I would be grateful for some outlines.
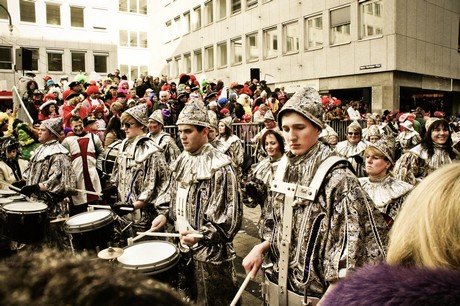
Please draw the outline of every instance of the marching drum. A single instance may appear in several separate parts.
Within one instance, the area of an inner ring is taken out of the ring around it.
[[[113,223],[116,218],[116,214],[110,210],[103,209],[101,210],[97,210],[81,213],[71,217],[65,223],[64,229],[70,236],[71,245],[73,250],[93,250],[98,251],[107,248],[109,242],[113,239],[114,233],[114,228]]]
[[[102,165],[103,169],[103,171],[105,174],[110,176],[112,173],[113,167],[118,154],[119,148],[121,144],[122,140],[117,140],[117,141],[108,146]]]
[[[13,202],[8,204],[4,204],[2,208],[3,230],[3,235],[11,239],[11,240],[27,244],[30,243],[35,243],[43,241],[47,225],[48,207],[45,203],[31,202]]]
[[[177,279],[178,272],[170,271],[172,269],[176,266],[180,258],[179,251],[174,244],[165,241],[161,241],[149,241],[141,242],[125,248],[123,254],[116,258],[123,268],[131,270],[137,270],[147,275],[151,275],[156,279],[173,285],[175,279]]]

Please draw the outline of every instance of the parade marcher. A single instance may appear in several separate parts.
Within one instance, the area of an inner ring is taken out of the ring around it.
[[[271,110],[267,110],[264,115],[264,128],[257,133],[251,140],[255,145],[255,149],[254,153],[258,161],[260,161],[266,157],[266,153],[263,149],[263,144],[260,143],[260,141],[265,132],[269,130],[273,130],[280,134],[281,135],[282,134],[280,129],[277,124],[274,116]]]
[[[241,167],[244,161],[244,149],[240,140],[239,137],[233,134],[232,125],[232,117],[225,117],[219,121],[218,130],[219,134],[219,138],[222,144],[218,149],[219,150],[230,157],[232,161],[232,164],[236,172],[238,177],[241,177],[242,171]]]
[[[83,120],[79,117],[74,116],[70,119],[73,135],[68,136],[62,141],[62,145],[69,151],[73,169],[76,177],[76,187],[79,189],[100,193],[102,190],[100,179],[102,172],[102,163],[104,155],[104,150],[102,142],[97,135],[85,132],[83,128]],[[81,193],[72,194],[72,201],[69,208],[70,216],[87,211],[88,204],[96,204],[100,198],[96,195]]]
[[[369,195],[378,209],[383,214],[388,226],[392,224],[400,210],[406,197],[413,187],[412,185],[397,179],[391,175],[391,169],[394,164],[394,146],[391,141],[387,141],[385,138],[374,143],[370,143],[368,148],[364,151],[366,166],[366,170],[368,177],[359,178],[360,183],[363,188]]]
[[[395,165],[394,171],[395,177],[410,184],[415,185],[432,172],[445,164],[449,164],[456,160],[460,159],[460,153],[452,147],[451,131],[448,123],[445,119],[431,118],[426,121],[426,133],[421,143],[408,151],[399,158]]]
[[[382,138],[382,134],[381,134],[379,129],[377,125],[373,125],[368,128],[367,135],[368,142],[373,143],[374,143],[381,139]],[[384,137],[388,137],[390,140],[390,136],[383,134]],[[391,139],[393,138],[392,136]]]
[[[173,165],[173,182],[171,198],[171,216],[175,223],[176,229],[181,233],[180,248],[182,257],[189,265],[181,269],[180,274],[185,283],[181,285],[190,298],[200,305],[228,306],[237,292],[235,271],[232,260],[236,257],[233,245],[233,239],[240,228],[242,219],[242,210],[235,171],[228,156],[220,152],[208,143],[208,137],[209,121],[206,108],[201,100],[193,99],[185,107],[180,114],[177,123],[184,150]],[[203,234],[202,238],[187,237],[191,233]]]
[[[63,113],[64,127],[71,127],[70,122],[70,118],[73,116],[78,116],[83,119],[87,117],[90,112],[87,108],[82,106],[83,96],[79,93],[74,92],[70,91],[63,94],[65,102],[62,109]]]
[[[414,129],[411,122],[408,120],[399,125],[405,129],[396,137],[397,146],[398,145],[402,151],[402,153],[405,153],[420,143],[422,139],[421,138],[420,134],[416,131]]]
[[[374,264],[384,260],[387,228],[383,218],[360,185],[358,180],[348,167],[348,162],[336,156],[330,147],[318,140],[323,126],[321,97],[314,88],[303,88],[292,96],[286,103],[278,115],[278,123],[282,128],[285,140],[289,150],[281,159],[271,186],[272,199],[265,223],[274,225],[270,238],[255,246],[242,262],[247,273],[254,277],[261,266],[264,256],[267,252],[265,268],[265,300],[270,305],[308,305],[314,303],[350,271],[365,264]]]
[[[164,120],[162,110],[158,109],[151,114],[148,120],[148,124],[149,132],[148,136],[152,138],[159,147],[163,149],[166,161],[169,166],[176,160],[180,153],[180,151],[176,144],[175,140],[171,136],[170,134],[163,131],[164,124]]]
[[[41,144],[35,151],[24,174],[26,181],[26,185],[21,189],[21,193],[25,195],[44,202],[48,205],[48,218],[58,220],[68,217],[68,203],[65,199],[70,196],[75,187],[75,175],[73,172],[68,150],[59,143],[62,131],[62,118],[55,118],[43,121],[39,130],[39,141]],[[46,239],[49,246],[61,248],[68,246],[67,236],[62,229],[60,222],[50,223]]]
[[[362,131],[361,127],[357,121],[354,121],[348,126],[347,131],[347,140],[342,141],[338,143],[336,147],[336,151],[339,155],[348,159],[352,166],[355,172],[358,177],[365,177],[364,167],[364,163],[363,152],[367,147],[367,143],[362,140]]]
[[[261,214],[258,225],[259,229],[259,236],[264,240],[269,240],[270,236],[266,234],[270,232],[264,229],[264,220],[267,213],[267,207],[271,200],[270,185],[273,179],[280,160],[285,151],[284,146],[284,139],[280,134],[273,130],[267,130],[265,134],[262,137],[261,142],[268,156],[254,166],[249,173],[247,178],[247,182],[243,183],[242,194],[243,203],[247,206],[253,208],[260,204],[261,210]],[[264,237],[264,232],[266,236]]]
[[[120,245],[126,244],[126,238],[136,236],[136,232],[148,230],[152,222],[157,216],[168,214],[170,198],[170,171],[162,149],[158,147],[152,139],[146,135],[148,127],[148,110],[146,104],[141,104],[125,111],[121,116],[122,129],[126,132],[126,137],[120,145],[110,179],[111,185],[104,190],[104,198],[114,193],[118,194],[119,202],[111,207],[120,217],[119,224],[116,228],[116,242]],[[129,227],[124,232],[120,230]]]
[[[22,187],[26,184],[22,174],[28,166],[28,162],[20,157],[20,145],[14,136],[10,135],[11,136],[0,138],[0,180],[1,180],[10,184],[13,184],[18,187]],[[0,189],[8,189],[8,187],[0,184]]]

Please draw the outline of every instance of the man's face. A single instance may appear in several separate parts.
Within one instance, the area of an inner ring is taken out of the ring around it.
[[[203,145],[207,143],[208,132],[208,128],[204,128],[200,133],[197,129],[196,126],[192,125],[183,124],[178,127],[180,138],[183,146],[186,151],[191,153],[195,152],[200,149]]]
[[[92,93],[90,96],[90,98],[94,100],[99,98],[100,96],[100,94],[98,93]]]
[[[211,127],[210,129],[209,127],[208,140],[209,142],[213,141],[216,137],[217,131],[215,128]]]
[[[82,134],[83,132],[83,124],[82,120],[78,120],[74,121],[71,121],[71,127],[74,134],[77,135],[77,136]]]
[[[168,101],[168,95],[165,93],[160,93],[160,102],[165,103]]]
[[[45,125],[41,124],[39,130],[38,139],[41,144],[43,144],[51,140],[55,139],[55,136],[47,129]]]
[[[99,128],[99,126],[97,122],[97,121],[90,123],[87,125],[89,130],[93,132],[97,132]]]
[[[125,132],[127,140],[128,139],[132,139],[136,137],[144,134],[143,128],[135,119],[131,118],[121,123],[122,124],[122,128]]]
[[[317,142],[319,137],[320,131],[317,126],[303,116],[294,112],[290,112],[282,116],[282,128],[284,137],[290,151],[295,155],[305,155]]]
[[[275,121],[271,120],[265,120],[264,122],[265,128],[270,129],[276,128],[275,127],[276,125]]]
[[[153,134],[154,135],[156,135],[161,132],[162,128],[162,125],[160,123],[155,120],[149,118],[148,123],[149,132]]]

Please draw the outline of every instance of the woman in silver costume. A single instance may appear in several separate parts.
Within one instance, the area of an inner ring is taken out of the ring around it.
[[[405,121],[405,122],[400,125],[404,128],[404,131],[399,134],[396,138],[396,141],[402,151],[402,153],[405,153],[420,143],[422,139],[421,138],[420,134],[416,131],[414,129],[412,123],[408,120]]]
[[[217,149],[221,152],[229,156],[232,161],[232,165],[237,173],[237,177],[241,177],[241,166],[244,161],[244,149],[242,145],[241,141],[238,136],[234,135],[232,129],[232,117],[226,117],[221,119],[218,125],[218,129],[219,137],[221,144]]]
[[[363,152],[367,147],[367,142],[363,141],[362,134],[362,129],[358,122],[354,121],[348,126],[347,131],[347,140],[342,141],[337,144],[335,149],[338,154],[339,155],[348,159],[352,165],[355,172],[358,177],[365,177],[364,166]]]

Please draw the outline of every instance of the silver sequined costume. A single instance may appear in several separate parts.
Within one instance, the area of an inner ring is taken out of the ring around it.
[[[161,132],[153,136],[150,132],[148,135],[154,140],[156,145],[157,145],[162,149],[163,149],[166,161],[168,165],[171,165],[177,158],[181,152],[176,143],[169,133],[163,132]]]
[[[364,164],[364,152],[368,145],[364,141],[360,141],[356,144],[351,144],[348,140],[344,140],[337,144],[335,149],[338,154],[339,155],[348,159],[356,173],[357,177],[365,177]]]

